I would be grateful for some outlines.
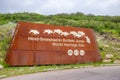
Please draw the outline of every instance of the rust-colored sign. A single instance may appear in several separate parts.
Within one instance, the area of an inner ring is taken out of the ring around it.
[[[68,64],[83,63],[92,62],[96,62],[100,60],[100,57],[97,45],[95,39],[94,33],[92,29],[84,28],[79,28],[64,26],[57,26],[51,25],[39,24],[24,22],[19,22],[17,25],[12,41],[6,57],[6,62],[11,65],[13,66],[26,65],[37,65],[56,64]]]

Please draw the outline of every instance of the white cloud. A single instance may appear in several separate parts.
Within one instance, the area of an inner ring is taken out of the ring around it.
[[[25,1],[19,0],[0,0],[0,11],[1,13],[16,12],[36,12],[42,14],[46,14],[44,15],[52,14],[65,13],[82,12],[87,14],[92,13],[90,14],[103,15],[120,15],[120,1],[118,0],[23,0]]]
[[[49,1],[45,4],[41,6],[41,10],[44,10],[39,12],[42,12],[46,14],[47,13],[53,14],[58,13],[64,13],[69,12],[73,9],[75,5],[74,1],[70,0],[58,0],[60,1],[56,0],[47,0]]]

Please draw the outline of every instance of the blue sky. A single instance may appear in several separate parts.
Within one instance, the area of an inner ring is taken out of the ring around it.
[[[113,16],[120,15],[120,0],[0,0],[0,13],[7,13],[24,12],[33,12],[45,15],[57,14],[62,13],[70,13],[81,12],[86,14],[103,15],[111,15]]]

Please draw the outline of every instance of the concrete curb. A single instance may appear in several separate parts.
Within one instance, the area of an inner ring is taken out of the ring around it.
[[[120,64],[102,64],[104,65],[100,65],[103,66],[120,66]]]

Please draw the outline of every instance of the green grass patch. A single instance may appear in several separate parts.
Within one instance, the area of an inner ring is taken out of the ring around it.
[[[54,65],[40,66],[30,66],[16,67],[8,67],[10,66],[3,68],[5,69],[0,70],[0,75],[6,75],[6,77],[15,76],[19,75],[28,74],[39,72],[44,72],[58,70],[70,69],[83,68],[94,67],[99,66],[105,64],[101,62],[96,62],[98,63],[92,63],[80,64],[76,64],[62,65]]]

